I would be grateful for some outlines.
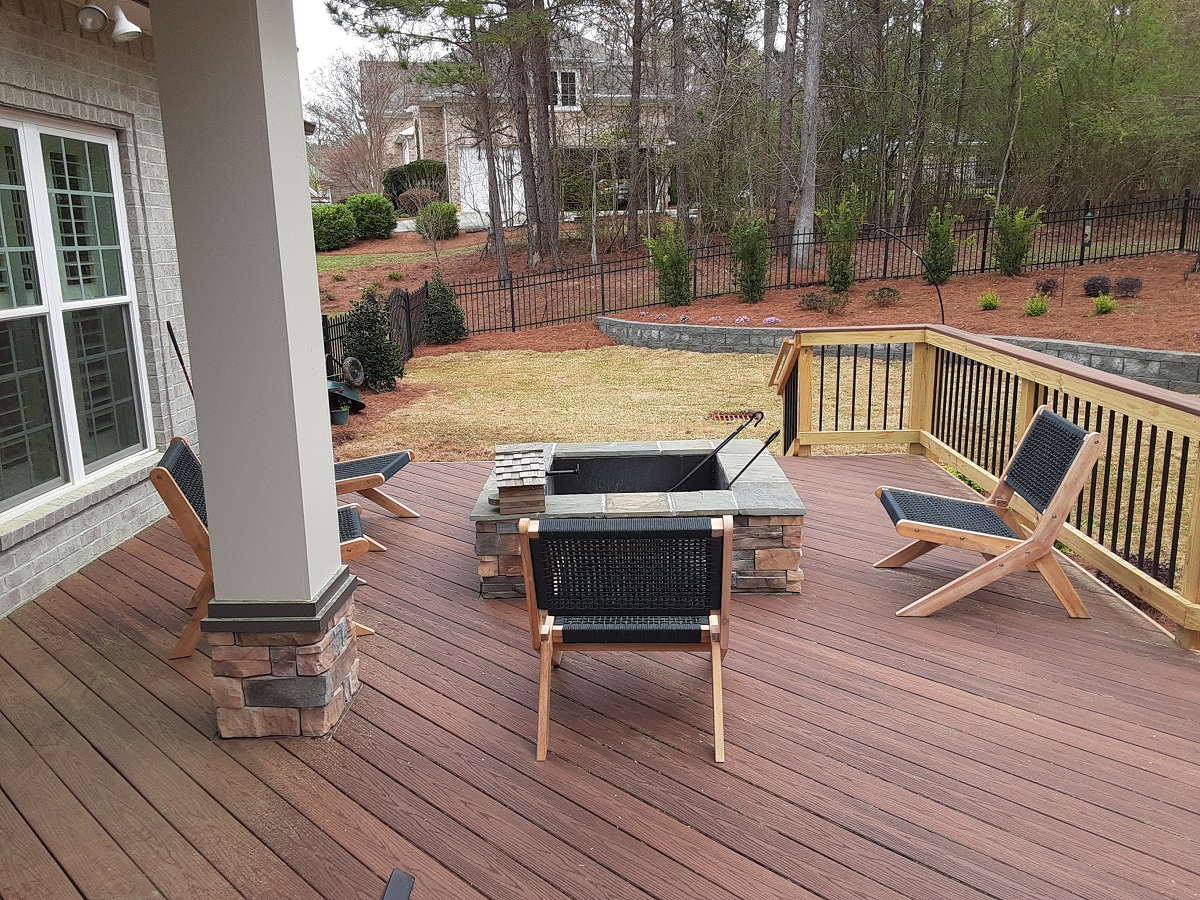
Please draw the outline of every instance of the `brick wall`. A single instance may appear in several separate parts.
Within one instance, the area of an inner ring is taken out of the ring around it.
[[[114,44],[107,33],[87,36],[78,29],[75,6],[60,0],[0,0],[0,110],[31,113],[112,129],[117,133],[151,406],[148,411],[157,444],[163,446],[174,433],[195,438],[195,416],[188,391],[166,334],[166,321],[172,322],[186,353],[186,338],[170,207],[166,163],[153,62],[154,39],[147,35],[123,44]],[[82,484],[17,516],[0,517],[0,615],[9,612],[166,513],[144,477],[157,458],[151,451],[98,481]]]

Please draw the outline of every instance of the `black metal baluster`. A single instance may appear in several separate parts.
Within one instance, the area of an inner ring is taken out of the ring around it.
[[[872,423],[873,389],[875,361],[875,345],[873,342],[869,347],[869,360],[867,394],[867,415],[866,428],[870,432]],[[885,418],[886,416],[886,407],[885,409]]]
[[[1115,411],[1109,410],[1108,427],[1106,431],[1107,445],[1104,458],[1104,479],[1102,487],[1102,496],[1100,510],[1100,522],[1097,540],[1099,544],[1104,545],[1104,537],[1108,516],[1108,508],[1109,490],[1112,479],[1112,462],[1115,425]]]
[[[834,405],[834,432],[840,431],[841,390],[842,358],[842,345],[837,345],[836,352],[836,366],[834,396],[835,400]]]
[[[897,420],[897,428],[904,429],[905,400],[909,357],[914,351],[915,344],[904,344],[901,356],[900,389],[899,406]],[[937,368],[935,364],[935,391],[937,383]]]
[[[849,412],[849,430],[853,431],[856,430],[857,410],[857,389],[859,373],[859,346],[856,342],[853,346],[851,381],[851,392]]]
[[[1095,504],[1097,489],[1097,483],[1100,477],[1100,468],[1098,464],[1094,467],[1090,480],[1090,484],[1087,517],[1086,532],[1090,537],[1095,537],[1093,530],[1095,519]],[[1089,400],[1089,422],[1088,427],[1100,432],[1103,419],[1103,407],[1098,404],[1095,410],[1095,425],[1091,425],[1090,402]]]
[[[1190,436],[1184,435],[1181,442],[1180,455],[1180,461],[1174,519],[1172,530],[1171,552],[1168,567],[1166,585],[1174,587],[1178,559],[1179,541],[1182,521],[1184,517],[1185,489],[1187,477],[1187,469],[1190,447]]]
[[[1131,551],[1132,533],[1137,493],[1138,471],[1140,463],[1143,421],[1139,418],[1136,422],[1133,450],[1133,456],[1130,468],[1130,479],[1129,498],[1125,513],[1126,526],[1124,544],[1124,556],[1128,561]]]
[[[1171,430],[1166,430],[1163,449],[1164,457],[1163,468],[1160,481],[1160,489],[1155,531],[1154,552],[1152,563],[1152,574],[1155,579],[1159,579],[1161,564],[1163,531],[1167,512],[1168,486],[1170,477],[1171,461],[1174,434]]]
[[[1157,436],[1157,425],[1151,424],[1146,463],[1146,477],[1142,501],[1142,514],[1138,549],[1139,569],[1145,565],[1146,557],[1146,546],[1149,528],[1149,511],[1153,490],[1153,482]]]
[[[892,378],[891,359],[892,343],[885,344],[884,379],[883,419],[882,426],[885,431],[888,427],[888,420],[890,408],[890,385]]]
[[[820,368],[818,394],[818,431],[823,431],[824,410],[825,402],[825,379],[826,347],[822,344],[819,348],[820,352]]]
[[[1120,442],[1118,456],[1117,478],[1114,486],[1113,509],[1112,544],[1110,548],[1113,553],[1117,552],[1116,546],[1121,523],[1120,511],[1124,489],[1124,474],[1128,440],[1128,414],[1122,414],[1122,420]]]

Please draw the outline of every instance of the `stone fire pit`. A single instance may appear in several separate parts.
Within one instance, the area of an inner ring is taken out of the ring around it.
[[[760,455],[729,489],[728,484],[762,447],[761,441],[733,440],[675,492],[666,492],[720,442],[706,440],[653,442],[560,443],[542,445],[545,468],[549,474],[544,512],[523,515],[568,518],[732,515],[734,519],[733,591],[760,593],[799,593],[802,585],[801,554],[804,505],[773,457],[766,453]],[[517,534],[520,514],[501,515],[488,499],[498,494],[493,471],[472,511],[483,598],[524,597],[524,589]]]

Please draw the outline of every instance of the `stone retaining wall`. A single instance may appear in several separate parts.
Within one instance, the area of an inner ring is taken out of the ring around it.
[[[1200,353],[1154,350],[1084,342],[1004,336],[997,339],[1031,350],[1152,385],[1190,394],[1200,394]],[[794,329],[761,327],[750,328],[685,324],[597,317],[598,328],[621,344],[658,349],[671,349],[713,353],[749,353],[776,354],[784,339],[794,334]]]

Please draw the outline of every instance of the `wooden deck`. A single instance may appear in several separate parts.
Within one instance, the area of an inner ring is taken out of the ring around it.
[[[468,511],[490,463],[411,464],[387,488],[424,515],[404,522],[364,508],[364,525],[391,549],[354,562],[369,585],[358,590],[359,619],[379,632],[363,642],[363,688],[332,740],[220,741],[208,695],[206,642],[190,661],[164,661],[187,617],[183,606],[199,573],[172,522],[161,522],[0,623],[0,893],[4,898],[137,897],[379,898],[394,866],[416,873],[419,898],[1037,898],[1200,897],[1200,663],[1093,583],[1077,578],[1093,619],[1070,621],[1037,576],[1026,572],[928,619],[897,619],[892,612],[978,559],[942,549],[904,571],[875,571],[869,564],[899,543],[871,492],[881,481],[955,490],[950,477],[917,457],[846,457],[783,460],[807,506],[803,596],[737,597],[725,685],[727,765],[713,765],[707,659],[683,654],[570,656],[555,680],[549,762],[534,763],[537,669],[522,605],[479,600]]]

